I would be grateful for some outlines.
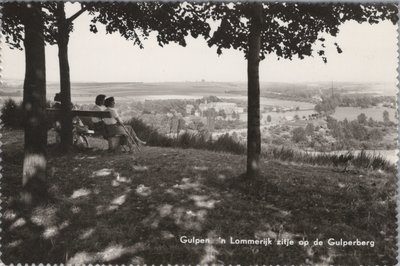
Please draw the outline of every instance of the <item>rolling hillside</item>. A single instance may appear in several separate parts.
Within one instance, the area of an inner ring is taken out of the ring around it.
[[[2,191],[3,212],[2,225],[2,261],[7,264],[14,263],[53,263],[171,264],[235,264],[356,265],[392,265],[396,263],[395,174],[361,171],[343,172],[336,169],[283,163],[278,161],[264,161],[262,165],[263,175],[252,182],[245,181],[241,175],[245,169],[245,156],[199,150],[146,147],[139,154],[112,153],[102,150],[76,151],[68,155],[62,155],[49,147],[49,189],[56,198],[47,204],[26,212],[18,208],[15,202],[19,192],[22,167],[22,131],[6,131],[3,135],[3,168]],[[272,239],[276,244],[281,238],[297,242],[301,240],[322,240],[324,244],[320,246],[239,245],[235,244],[187,244],[180,242],[181,236],[212,239],[220,237],[227,239]],[[326,243],[329,238],[351,240],[373,241],[375,246],[330,246]]]

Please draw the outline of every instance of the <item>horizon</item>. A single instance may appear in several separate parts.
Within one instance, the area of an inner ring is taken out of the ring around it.
[[[148,83],[171,82],[195,82],[203,80],[214,82],[247,82],[247,63],[242,52],[232,49],[223,50],[222,55],[218,56],[215,48],[209,48],[204,39],[188,37],[186,48],[173,43],[160,47],[156,41],[156,36],[153,32],[144,43],[144,49],[139,48],[117,34],[106,34],[104,26],[99,26],[97,35],[89,32],[88,27],[91,17],[85,12],[75,20],[74,30],[71,34],[68,48],[70,68],[71,82],[144,82]],[[350,21],[340,26],[338,34],[335,38],[321,34],[326,40],[326,55],[329,61],[325,64],[317,54],[319,46],[313,45],[313,56],[300,59],[295,57],[291,60],[284,59],[280,60],[273,54],[267,55],[266,59],[260,62],[260,82],[267,82],[307,83],[314,82],[397,82],[397,26],[387,21],[372,25],[365,23],[360,24],[354,21]],[[12,50],[5,44],[3,35],[2,64],[3,68],[2,75],[3,79],[23,79],[25,71],[25,61],[24,51]],[[54,83],[59,82],[58,49],[56,45],[46,45],[46,77],[48,81]],[[80,6],[76,3],[67,3],[67,15],[73,14]],[[333,43],[338,43],[344,52],[339,55]]]

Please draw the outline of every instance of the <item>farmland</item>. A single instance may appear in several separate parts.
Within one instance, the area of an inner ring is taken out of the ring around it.
[[[383,121],[383,115],[382,115],[384,111],[388,111],[390,120],[394,121],[397,120],[396,115],[396,109],[379,106],[377,107],[364,108],[350,107],[337,107],[335,113],[331,116],[338,120],[343,120],[346,118],[349,120],[353,120],[358,118],[356,117],[362,113],[363,113],[368,117],[370,117],[375,120],[378,121]]]
[[[211,134],[214,138],[226,133],[237,136],[238,141],[245,142],[246,136],[247,107],[246,84],[238,82],[175,82],[153,83],[134,82],[112,83],[81,82],[72,84],[72,101],[80,108],[90,108],[94,101],[95,96],[100,93],[115,97],[118,109],[125,120],[135,117],[142,120],[164,134],[174,132],[178,135],[180,130],[188,130]],[[397,121],[395,108],[384,103],[375,104],[366,108],[338,106],[330,116],[340,122],[344,120],[355,121],[362,112],[367,118],[375,121],[375,125],[365,128],[366,132],[373,130],[381,132],[376,141],[371,141],[366,137],[344,144],[332,137],[326,123],[326,117],[321,115],[310,120],[311,116],[316,115],[314,108],[322,97],[328,97],[332,93],[355,100],[359,96],[373,102],[374,97],[380,97],[395,96],[395,92],[390,84],[372,84],[338,83],[333,87],[331,83],[296,84],[280,83],[261,83],[261,94],[260,103],[262,139],[264,143],[288,146],[302,150],[327,151],[367,149],[376,150],[394,150],[396,143],[396,131],[394,125],[387,127],[382,125],[384,111],[388,112],[390,121]],[[0,90],[5,99],[9,97],[18,101],[22,101],[22,81],[5,81]],[[312,124],[315,134],[308,135],[308,141],[293,142],[291,132],[298,127],[305,128],[308,124]],[[48,83],[47,97],[50,102],[59,89],[59,85],[55,83]],[[217,108],[217,113],[213,115],[214,122],[210,124],[209,115],[204,112],[206,108]],[[204,100],[211,96],[220,103],[211,106],[210,101]],[[235,111],[229,111],[226,106],[235,106]],[[186,108],[190,106],[194,106],[190,111]]]

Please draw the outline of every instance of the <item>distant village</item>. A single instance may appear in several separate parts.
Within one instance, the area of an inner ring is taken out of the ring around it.
[[[206,99],[205,102],[199,104],[198,108],[191,104],[186,104],[186,114],[188,114],[200,117],[205,117],[212,116],[216,118],[214,119],[221,120],[234,120],[239,118],[240,114],[247,112],[247,109],[243,107],[239,107],[236,103],[224,102],[209,102],[208,103]]]

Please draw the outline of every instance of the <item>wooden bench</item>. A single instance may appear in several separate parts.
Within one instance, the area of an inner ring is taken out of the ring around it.
[[[77,110],[72,110],[72,116],[75,117],[75,116],[82,117],[88,117],[107,118],[111,118],[111,113],[108,111],[95,111]],[[61,113],[61,109],[51,108],[47,108],[46,110],[48,114],[52,115],[56,115]]]
[[[79,117],[84,125],[88,126],[89,129],[93,128],[91,119],[87,119],[88,118],[92,118],[94,117],[102,119],[105,118],[111,118],[111,113],[108,111],[94,111],[76,110],[72,110],[72,116],[75,117]],[[108,142],[109,148],[109,150],[115,150],[120,144],[120,139],[119,135],[114,137],[110,137],[106,138]],[[61,109],[51,108],[47,108],[46,110],[48,115],[54,120],[55,120],[57,115],[61,115]],[[85,141],[88,147],[89,147],[89,143],[87,138],[86,136],[90,135],[94,135],[95,132],[92,130],[86,133],[78,133]],[[86,119],[82,119],[82,118],[86,118]]]

